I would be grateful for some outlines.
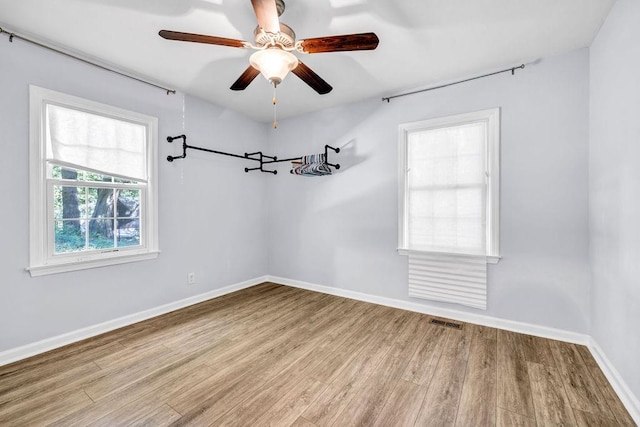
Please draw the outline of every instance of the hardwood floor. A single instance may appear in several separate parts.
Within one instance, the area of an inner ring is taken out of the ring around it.
[[[0,368],[0,425],[117,426],[142,425],[254,426],[273,425],[306,427],[335,425],[416,426],[528,426],[540,425],[595,426],[635,425],[585,347],[469,324],[456,329],[431,323],[432,316],[266,283],[15,363]]]

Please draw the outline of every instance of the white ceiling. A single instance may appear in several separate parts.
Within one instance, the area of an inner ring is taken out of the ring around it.
[[[408,89],[417,88],[525,63],[544,57],[590,45],[615,0],[288,0],[281,20],[296,30],[297,39],[374,31],[381,40],[377,50],[301,55],[303,61],[335,88],[328,95],[319,95],[291,73],[278,88],[278,117],[282,118],[369,98],[392,95]],[[228,88],[246,68],[251,50],[165,40],[157,35],[160,29],[205,34],[250,41],[257,22],[249,0],[0,0],[0,27],[43,40],[116,66],[245,114],[257,120],[267,122],[272,120],[272,87],[260,76],[243,92],[234,92]]]

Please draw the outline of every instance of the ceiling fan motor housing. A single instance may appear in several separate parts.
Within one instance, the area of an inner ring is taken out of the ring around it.
[[[295,33],[291,27],[283,23],[280,23],[280,31],[275,34],[265,32],[259,25],[254,31],[254,37],[256,46],[261,47],[277,44],[281,45],[284,48],[293,48],[295,41]]]

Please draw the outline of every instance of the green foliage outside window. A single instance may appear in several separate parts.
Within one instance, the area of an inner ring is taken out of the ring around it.
[[[69,169],[54,165],[51,172],[54,179],[60,179],[64,181],[61,185],[53,185],[53,213],[55,221],[54,231],[55,237],[55,253],[81,252],[91,250],[114,250],[118,248],[140,245],[140,190],[135,188],[127,188],[127,184],[137,183],[86,171]],[[92,186],[96,182],[116,184],[108,187]]]

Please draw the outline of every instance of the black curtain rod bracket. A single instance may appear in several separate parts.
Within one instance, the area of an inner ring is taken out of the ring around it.
[[[178,139],[182,139],[182,147],[183,151],[182,155],[176,156],[167,156],[167,161],[172,162],[177,159],[184,159],[187,155],[187,149],[192,149],[205,152],[222,155],[259,162],[259,166],[251,168],[244,167],[246,173],[257,170],[264,173],[277,174],[277,170],[270,170],[264,169],[264,165],[269,164],[296,161],[302,160],[302,156],[280,159],[275,156],[266,155],[261,151],[249,153],[245,152],[243,155],[230,153],[189,145],[187,143],[187,136],[183,134],[176,136],[169,136],[165,139],[170,143]],[[340,153],[340,148],[335,148],[326,144],[324,150],[325,160],[325,164],[336,169],[340,169],[340,164],[333,164],[328,162],[328,149],[332,150],[336,153]]]

